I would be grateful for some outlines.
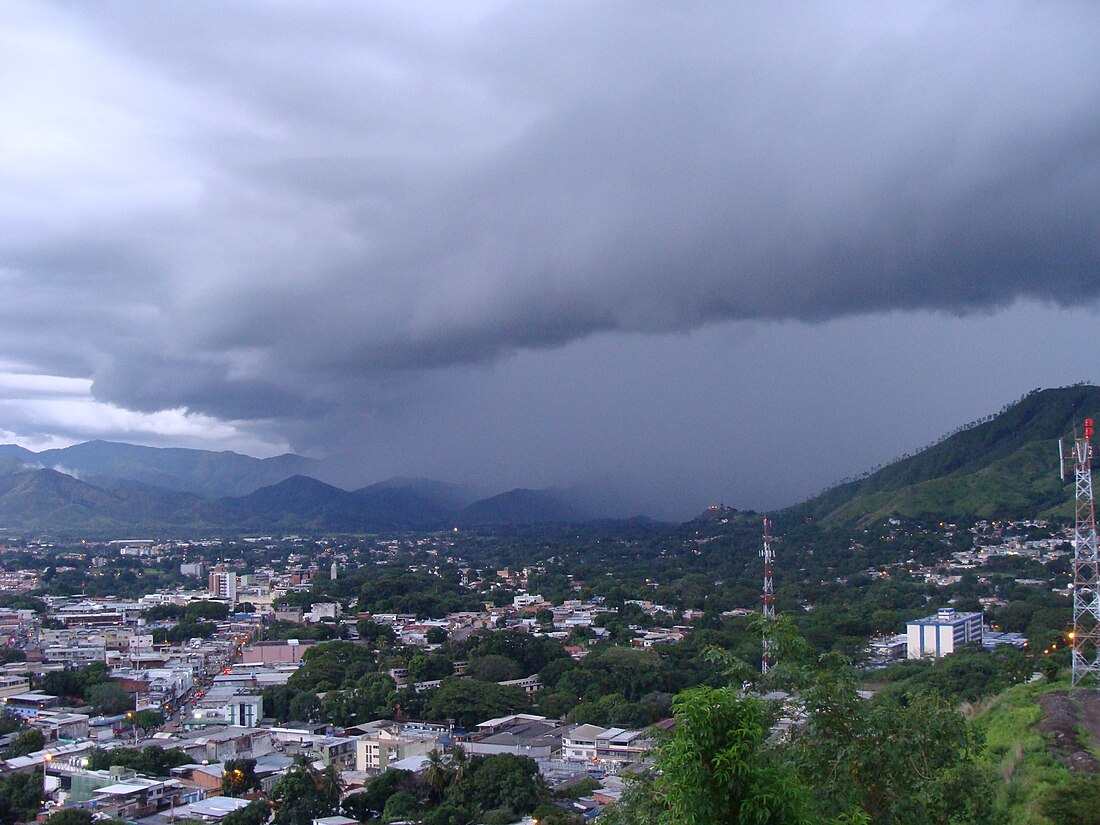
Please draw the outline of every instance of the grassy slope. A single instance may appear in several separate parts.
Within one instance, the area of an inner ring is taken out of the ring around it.
[[[839,507],[826,516],[825,523],[847,523],[855,521],[873,521],[895,514],[907,517],[935,517],[953,520],[971,517],[990,519],[1046,515],[1072,515],[1070,500],[1071,488],[1061,483],[1058,475],[1056,440],[1034,441],[1021,446],[1019,450],[974,472],[934,479],[894,490],[875,493],[857,498]]]
[[[975,724],[985,735],[987,746],[986,761],[1003,781],[998,788],[996,803],[998,811],[1005,815],[1004,821],[1013,825],[1050,825],[1050,821],[1039,812],[1039,801],[1046,788],[1066,782],[1070,776],[1069,770],[1050,753],[1041,735],[1034,727],[1043,714],[1036,700],[1041,694],[1070,688],[1067,680],[1051,683],[1044,682],[1013,687],[998,696],[992,706],[977,719]]]

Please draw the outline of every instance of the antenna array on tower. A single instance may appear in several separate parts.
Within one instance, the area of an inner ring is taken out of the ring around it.
[[[1074,466],[1076,511],[1074,542],[1074,557],[1072,657],[1072,681],[1074,685],[1089,675],[1100,680],[1100,565],[1098,561],[1096,524],[1091,471],[1093,419],[1085,419],[1084,436],[1074,440],[1072,448],[1067,449],[1060,439],[1059,444],[1061,466],[1064,477],[1068,463]]]
[[[764,528],[763,543],[761,553],[764,563],[763,597],[762,612],[764,623],[762,637],[762,654],[761,673],[767,674],[773,663],[773,654],[770,623],[775,617],[773,574],[774,553],[770,519],[765,517],[763,521]]]

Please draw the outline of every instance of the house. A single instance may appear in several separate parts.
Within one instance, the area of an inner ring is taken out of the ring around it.
[[[116,819],[131,820],[151,815],[164,808],[177,807],[183,803],[181,785],[176,779],[157,780],[136,776],[128,777],[122,781],[95,790],[86,806],[97,813],[104,813]]]
[[[179,780],[185,780],[211,795],[220,794],[222,789],[222,779],[224,771],[223,763],[216,762],[207,765],[197,764],[186,765],[170,769],[171,776]]]
[[[577,726],[562,736],[562,754],[564,759],[577,762],[625,764],[639,760],[653,748],[653,739],[642,731],[617,728],[605,728],[588,724]]]
[[[380,720],[350,729],[346,733],[358,732],[355,742],[355,770],[373,772],[389,769],[396,763],[415,756],[425,756],[434,750],[441,749],[440,739],[449,733],[445,727],[437,725],[404,725],[386,720]]]

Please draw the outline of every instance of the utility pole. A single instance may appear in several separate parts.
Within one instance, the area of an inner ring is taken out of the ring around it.
[[[1083,438],[1074,438],[1073,446],[1069,447],[1059,440],[1060,467],[1062,480],[1066,480],[1068,463],[1072,462],[1074,469],[1076,512],[1074,537],[1073,592],[1072,673],[1072,684],[1076,685],[1089,674],[1100,681],[1100,567],[1098,563],[1096,523],[1091,471],[1092,446],[1091,441],[1094,433],[1093,418],[1085,419]]]
[[[762,598],[762,614],[764,622],[762,634],[762,652],[761,673],[766,675],[774,663],[771,634],[771,624],[774,620],[775,614],[773,580],[773,566],[775,555],[771,533],[771,523],[769,518],[765,517],[763,521],[764,528],[763,545],[760,555],[763,559],[764,565],[763,593]]]

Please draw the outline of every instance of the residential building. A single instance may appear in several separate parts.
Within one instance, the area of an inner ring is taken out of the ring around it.
[[[577,726],[562,736],[562,757],[569,761],[583,762],[596,764],[605,763],[625,764],[639,760],[653,748],[653,739],[642,731],[617,728],[604,728],[594,725],[587,724]]]
[[[30,691],[30,682],[29,677],[18,675],[5,675],[0,677],[0,699]]]
[[[890,636],[878,636],[871,639],[868,646],[869,659],[872,664],[883,665],[906,657],[908,648],[908,634],[903,633]]]
[[[301,662],[303,651],[317,642],[292,639],[287,641],[255,642],[242,650],[242,662],[247,664],[260,663],[267,664],[294,663]]]
[[[197,762],[217,762],[231,759],[252,758],[256,759],[274,751],[271,731],[264,728],[229,727],[219,730],[203,731],[203,735],[176,745]]]
[[[237,602],[237,576],[235,572],[225,570],[223,567],[219,566],[210,572],[208,579],[208,588],[213,598],[226,600],[233,604]]]
[[[341,771],[352,769],[358,759],[356,750],[357,740],[353,737],[341,737],[327,736],[322,739],[311,744],[310,751],[315,757],[316,761],[320,761],[326,766],[335,764]]]
[[[521,688],[529,695],[533,694],[541,690],[543,686],[537,673],[530,676],[518,679],[497,682],[498,685],[508,687],[517,687]]]
[[[1022,650],[1028,646],[1028,639],[1020,633],[1014,632],[1003,632],[995,631],[987,626],[983,628],[982,644],[985,649],[990,650],[1003,645],[1010,645]]]
[[[179,806],[184,803],[183,789],[178,781],[173,779],[157,780],[136,776],[131,776],[120,782],[102,787],[94,791],[87,807],[116,819],[133,820],[151,815],[162,809]]]
[[[441,749],[440,740],[448,734],[446,726],[417,723],[404,724],[387,720],[379,720],[348,729],[347,734],[359,733],[355,740],[355,770],[372,772],[383,771],[400,761],[411,757],[428,755],[432,750]]]

